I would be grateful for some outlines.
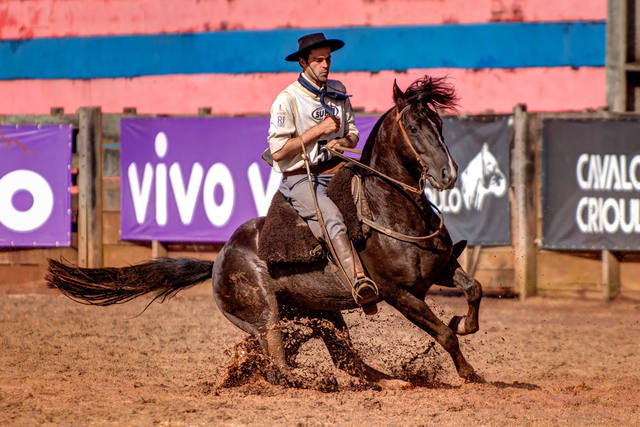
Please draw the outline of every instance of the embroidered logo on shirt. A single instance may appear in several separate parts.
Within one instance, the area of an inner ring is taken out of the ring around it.
[[[324,119],[326,115],[326,112],[323,107],[319,107],[313,111],[312,114],[311,113],[313,119],[317,121],[320,121]]]

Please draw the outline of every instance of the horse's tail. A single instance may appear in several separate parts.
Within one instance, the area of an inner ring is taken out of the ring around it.
[[[85,304],[103,306],[127,302],[139,296],[152,292],[157,293],[147,306],[159,299],[161,303],[181,290],[212,277],[213,261],[207,261],[184,258],[173,259],[169,258],[160,258],[145,263],[121,268],[82,268],[68,265],[52,259],[48,259],[48,272],[45,278],[49,287],[56,288],[72,300]]]

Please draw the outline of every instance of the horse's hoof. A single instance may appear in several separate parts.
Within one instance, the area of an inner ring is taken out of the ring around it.
[[[372,302],[372,303],[362,305],[362,309],[365,314],[368,315],[373,315],[377,314],[378,310],[377,304],[376,302]]]
[[[300,379],[290,372],[284,373],[279,370],[275,369],[270,369],[264,373],[265,379],[271,384],[285,387],[300,388],[303,382]]]
[[[471,373],[465,376],[465,383],[478,383],[478,384],[486,382],[484,378],[478,374],[474,372],[471,372]]]
[[[403,390],[408,389],[412,387],[411,383],[403,380],[395,379],[380,379],[374,383],[383,389],[390,390]]]

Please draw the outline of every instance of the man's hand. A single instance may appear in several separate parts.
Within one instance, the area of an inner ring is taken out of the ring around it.
[[[335,149],[336,146],[340,146],[348,148],[354,148],[357,144],[357,138],[350,134],[343,138],[338,138],[331,141],[326,144],[326,147],[330,148]]]
[[[316,126],[322,131],[323,135],[328,135],[337,132],[339,128],[340,124],[340,120],[334,116],[328,115],[321,123]]]
[[[340,146],[350,148],[350,141],[345,138],[338,138],[328,142],[326,145],[327,148],[336,149],[340,151],[340,150],[335,147]]]

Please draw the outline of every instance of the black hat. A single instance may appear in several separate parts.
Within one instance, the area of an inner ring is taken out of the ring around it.
[[[286,61],[297,62],[302,53],[306,51],[310,51],[311,49],[330,46],[331,51],[338,50],[344,46],[344,42],[336,39],[326,39],[323,33],[312,33],[304,36],[298,39],[298,51],[295,52],[289,55],[285,58]]]

